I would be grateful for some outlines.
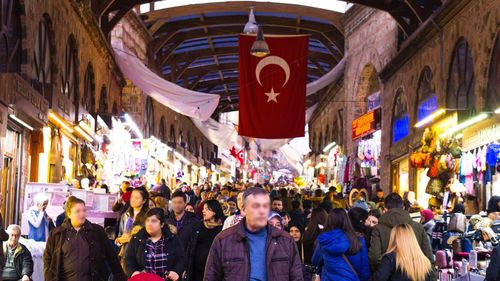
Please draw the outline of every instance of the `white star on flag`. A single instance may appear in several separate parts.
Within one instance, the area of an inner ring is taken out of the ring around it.
[[[279,94],[281,93],[275,93],[273,88],[272,87],[271,92],[266,92],[265,95],[269,97],[268,98],[267,102],[270,103],[268,102],[273,101],[277,103],[278,103],[277,99],[277,96],[281,95]]]

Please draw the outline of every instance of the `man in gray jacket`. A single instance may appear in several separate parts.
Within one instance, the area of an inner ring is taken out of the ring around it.
[[[424,228],[420,223],[413,221],[408,212],[403,209],[403,199],[398,193],[391,193],[384,199],[384,203],[386,211],[379,219],[379,223],[372,232],[371,241],[371,245],[369,251],[369,260],[372,270],[375,271],[379,267],[382,255],[386,253],[388,246],[392,228],[400,224],[410,224],[416,236],[416,238],[424,254],[428,257],[431,262],[433,262],[433,256],[429,240]]]

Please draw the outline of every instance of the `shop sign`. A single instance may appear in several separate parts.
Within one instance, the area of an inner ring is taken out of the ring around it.
[[[488,122],[469,128],[463,131],[462,148],[463,151],[467,151],[487,144],[496,141],[500,140],[500,122],[494,119],[490,119]]]
[[[48,101],[31,87],[26,81],[16,74],[12,74],[12,92],[16,97],[16,106],[19,106],[22,111],[26,114],[35,119],[42,122],[45,125],[48,121],[48,113],[49,105]]]
[[[8,109],[7,107],[0,104],[0,138],[4,137],[6,136],[8,117]]]
[[[163,162],[166,161],[168,150],[168,149],[167,145],[161,142],[153,140],[151,140],[151,145],[150,150],[152,157],[159,161]]]
[[[2,74],[0,79],[3,90],[0,95],[1,100],[7,105],[13,104],[24,113],[34,119],[44,124],[48,121],[47,117],[49,105],[48,101],[31,87],[28,83],[17,74],[12,74]]]
[[[380,128],[381,110],[380,108],[369,112],[354,120],[352,124],[352,139],[354,140],[367,135],[375,131]]]
[[[367,98],[368,102],[368,111],[371,111],[381,106],[380,91],[379,91],[372,94]]]

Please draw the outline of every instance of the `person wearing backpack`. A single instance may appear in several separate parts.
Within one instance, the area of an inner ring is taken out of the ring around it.
[[[471,250],[470,242],[463,238],[463,233],[465,233],[467,224],[467,219],[465,215],[461,212],[452,213],[450,220],[448,224],[447,231],[443,234],[443,238],[442,242],[443,244],[442,249],[452,249],[456,252],[467,252]]]
[[[336,208],[331,212],[324,232],[318,236],[316,249],[313,255],[312,262],[315,266],[323,269],[320,273],[322,281],[337,281],[341,280],[346,281],[367,281],[370,277],[370,271],[366,245],[363,236],[357,234],[351,224],[348,216],[345,210],[341,208]]]

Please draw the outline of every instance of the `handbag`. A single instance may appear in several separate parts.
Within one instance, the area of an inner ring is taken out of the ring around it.
[[[359,276],[357,272],[352,265],[348,259],[345,255],[344,253],[342,256],[343,258],[346,262],[352,271],[355,275],[358,280],[359,280]]]
[[[309,264],[305,264],[304,261],[304,246],[302,241],[301,243],[301,250],[302,250],[301,254],[302,262],[304,266],[304,270],[314,276],[317,272],[318,268],[316,266]]]

